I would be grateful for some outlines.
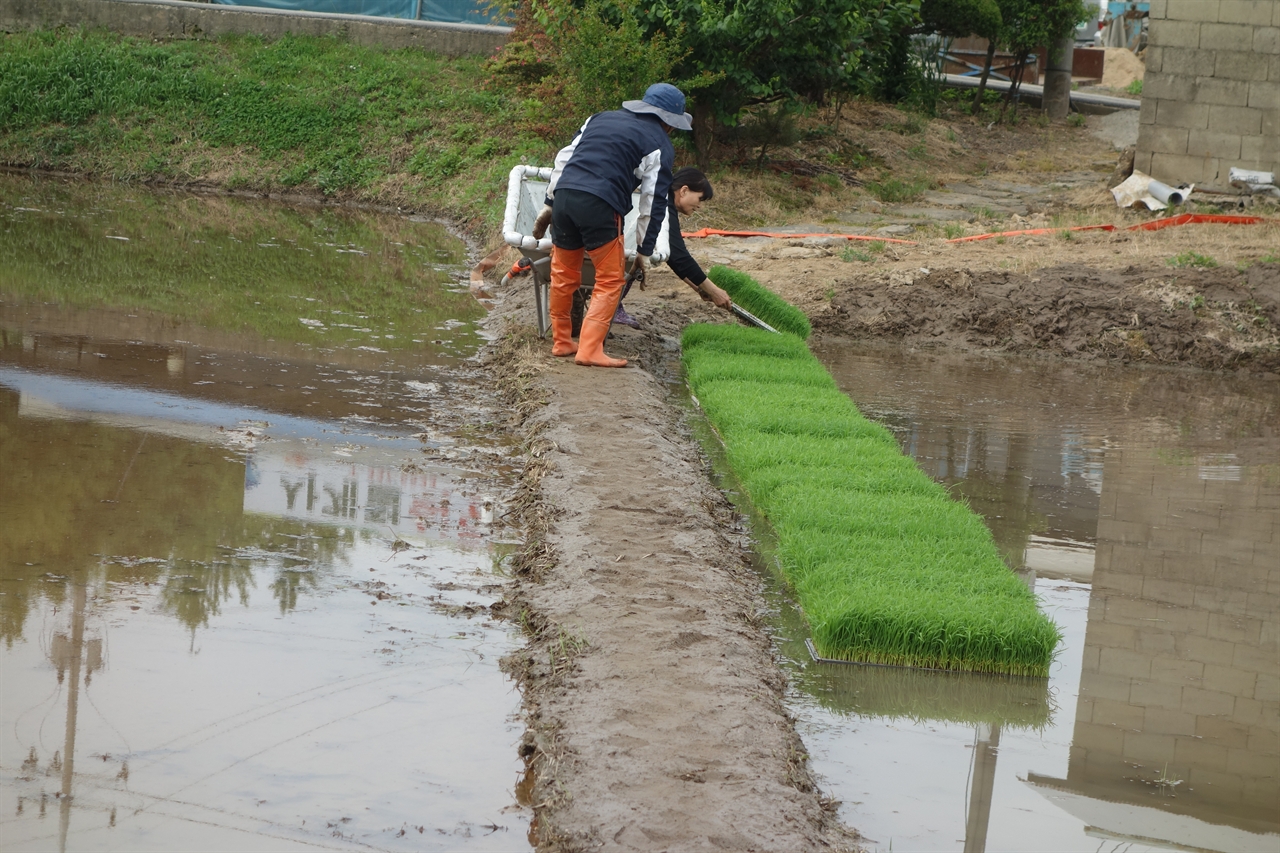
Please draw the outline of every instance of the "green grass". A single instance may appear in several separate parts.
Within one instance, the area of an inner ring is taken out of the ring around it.
[[[391,50],[359,46],[337,38],[288,36],[272,41],[250,36],[158,43],[94,31],[58,30],[0,36],[0,163],[96,174],[122,180],[196,181],[257,190],[296,188],[345,197],[431,209],[470,223],[494,227],[500,222],[508,170],[521,160],[549,162],[554,146],[519,129],[520,101],[500,85],[487,86],[482,57],[446,59],[411,49]]]
[[[1037,608],[1031,591],[1005,566],[983,521],[904,456],[887,430],[865,418],[798,339],[739,327],[695,325],[687,328],[682,341],[687,378],[696,399],[725,445],[727,460],[751,501],[768,520],[777,538],[776,555],[810,624],[815,645],[824,658],[951,670],[1045,676],[1061,634]]]
[[[1169,259],[1166,264],[1176,268],[1214,268],[1218,266],[1218,262],[1212,257],[1191,251],[1187,251],[1179,254]]]
[[[1140,96],[1143,92],[1143,80],[1134,80],[1124,88],[1129,95]]]
[[[707,272],[712,281],[726,291],[734,302],[780,331],[792,334],[803,340],[808,338],[811,328],[808,318],[802,312],[762,286],[747,274],[722,266],[714,266]]]
[[[881,180],[866,183],[867,190],[879,200],[886,203],[899,203],[919,200],[930,187],[928,180],[924,179],[911,179],[905,180],[885,175]]]

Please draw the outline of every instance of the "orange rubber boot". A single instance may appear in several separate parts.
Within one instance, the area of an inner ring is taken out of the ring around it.
[[[574,294],[581,285],[581,272],[584,250],[570,250],[552,246],[551,280],[548,306],[553,338],[552,355],[559,357],[574,355],[578,350],[578,345],[573,342],[571,313]]]
[[[626,367],[626,359],[614,359],[604,353],[603,346],[619,301],[625,280],[624,267],[625,260],[623,238],[619,237],[589,253],[596,271],[595,283],[589,310],[583,321],[575,363],[586,366],[613,367]]]

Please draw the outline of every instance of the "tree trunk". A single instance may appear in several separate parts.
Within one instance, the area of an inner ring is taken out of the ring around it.
[[[695,148],[698,168],[708,173],[711,169],[711,149],[714,138],[714,133],[716,124],[714,110],[709,103],[704,103],[704,99],[699,99],[694,102],[692,110],[693,139]]]
[[[1065,120],[1070,110],[1071,75],[1075,42],[1073,34],[1050,46],[1045,78],[1042,107],[1051,120]]]
[[[996,52],[996,43],[993,37],[989,40],[985,63],[980,79],[980,83],[973,102],[971,110],[972,114],[976,115],[981,107],[987,84],[994,61],[994,56]]]

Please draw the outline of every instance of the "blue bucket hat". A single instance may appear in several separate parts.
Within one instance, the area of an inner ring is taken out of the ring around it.
[[[642,100],[623,101],[622,108],[635,113],[648,113],[657,115],[669,126],[682,130],[691,130],[691,115],[685,111],[686,96],[676,87],[668,83],[657,83],[649,86]]]

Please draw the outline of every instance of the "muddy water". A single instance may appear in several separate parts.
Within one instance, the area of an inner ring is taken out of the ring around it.
[[[982,512],[1008,562],[1033,589],[1066,636],[1048,682],[949,676],[885,668],[815,665],[807,659],[797,618],[783,608],[781,643],[798,676],[793,702],[804,739],[829,792],[843,801],[841,817],[867,835],[871,850],[1059,851],[1158,850],[1275,851],[1280,840],[1280,492],[1280,383],[1223,375],[1124,370],[832,347],[817,352],[865,412],[888,425],[923,468]]]
[[[487,609],[500,597],[503,531],[495,521],[507,452],[485,427],[482,403],[455,393],[468,378],[462,356],[476,348],[475,309],[465,291],[464,248],[437,226],[388,218],[0,179],[0,739],[0,839],[5,850],[179,850],[248,849],[526,850],[529,815],[517,802],[518,696],[497,663],[517,640]]]

